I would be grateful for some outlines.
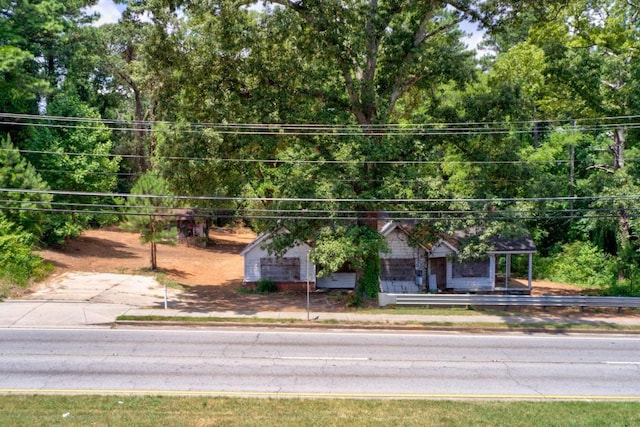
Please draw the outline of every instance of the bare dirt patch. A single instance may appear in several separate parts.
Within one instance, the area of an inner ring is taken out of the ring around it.
[[[305,311],[307,304],[305,293],[282,293],[265,295],[241,293],[243,274],[243,259],[239,252],[257,236],[251,230],[240,228],[213,228],[210,232],[211,245],[206,248],[158,245],[158,273],[166,280],[180,285],[173,307],[204,311],[232,311],[246,313],[261,311]],[[150,274],[150,253],[149,246],[140,242],[138,234],[123,231],[116,227],[87,230],[77,239],[71,241],[62,248],[42,250],[39,255],[56,267],[55,276],[69,272],[83,272],[137,274]],[[315,293],[311,295],[311,306],[314,311],[341,311],[346,309],[348,295],[338,292],[326,293]],[[46,281],[35,288],[47,287]]]
[[[219,285],[236,280],[242,280],[243,266],[239,253],[256,235],[247,229],[234,229],[218,228],[211,231],[212,245],[206,248],[189,247],[182,245],[171,246],[167,245],[159,245],[157,258],[160,272],[166,275],[169,279],[185,285]],[[115,227],[101,229],[87,230],[78,239],[72,240],[62,248],[44,250],[39,253],[44,259],[54,264],[57,272],[75,271],[136,274],[149,271],[150,263],[150,252],[149,245],[140,242],[138,234],[123,231]]]

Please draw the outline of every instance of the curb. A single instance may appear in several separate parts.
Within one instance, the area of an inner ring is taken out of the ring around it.
[[[460,324],[451,326],[433,324],[369,323],[338,323],[334,324],[328,323],[304,322],[265,322],[207,321],[197,322],[166,320],[146,320],[136,321],[132,320],[120,321],[115,320],[111,325],[115,328],[120,326],[129,327],[207,328],[218,327],[232,328],[237,327],[269,329],[301,329],[324,330],[370,330],[450,332],[483,333],[510,333],[514,332],[523,333],[570,334],[603,334],[626,335],[640,335],[640,330],[636,329],[576,328],[568,328],[564,327],[554,328],[552,324],[547,327],[523,326],[512,326],[506,323],[504,327],[465,326]]]

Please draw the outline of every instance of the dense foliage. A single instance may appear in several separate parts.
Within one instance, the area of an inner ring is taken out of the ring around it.
[[[278,255],[297,240],[313,243],[312,257],[325,274],[349,266],[358,271],[362,294],[375,295],[379,252],[386,249],[375,225],[389,219],[420,221],[424,234],[472,228],[486,231],[474,244],[485,246],[490,234],[531,234],[538,248],[537,274],[550,279],[613,287],[632,284],[639,278],[640,243],[637,238],[639,199],[640,34],[638,5],[620,0],[464,1],[403,2],[394,0],[261,1],[213,0],[121,0],[121,21],[97,27],[86,9],[94,0],[9,2],[0,0],[0,166],[4,191],[0,208],[3,215],[43,243],[62,243],[86,227],[107,223],[142,209],[195,208],[224,220],[242,220],[258,231],[289,230],[276,237],[271,250]],[[463,28],[471,23],[484,32],[484,55],[466,47]],[[123,198],[135,186],[136,194],[176,194],[174,199]],[[149,200],[163,200],[171,205],[149,206]]]
[[[31,280],[43,277],[47,270],[42,259],[37,255],[32,252],[33,236],[20,228],[0,215],[0,284],[24,286]],[[0,294],[5,295],[7,290],[4,286],[0,286]]]

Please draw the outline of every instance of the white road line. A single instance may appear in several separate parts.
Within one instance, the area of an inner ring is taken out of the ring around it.
[[[630,362],[622,361],[604,361],[600,363],[612,365],[640,365],[640,361],[628,361]]]
[[[294,360],[302,360],[325,361],[368,361],[372,358],[358,357],[321,357],[323,356],[315,357],[305,357],[299,356],[301,357],[293,356],[288,357],[286,356],[282,356],[277,359]]]

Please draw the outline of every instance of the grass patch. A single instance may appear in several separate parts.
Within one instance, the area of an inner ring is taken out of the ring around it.
[[[184,289],[184,286],[178,282],[174,280],[168,278],[166,274],[161,272],[154,272],[155,278],[158,282],[160,284],[169,288],[178,289]]]
[[[244,317],[221,317],[199,316],[172,316],[150,315],[122,315],[117,317],[116,321],[163,322],[161,321],[170,322],[199,323],[224,323],[228,322],[253,324],[258,323],[286,324],[302,322],[302,320],[296,319],[278,318],[280,319],[270,318]]]
[[[278,325],[294,325],[307,326],[311,324],[315,326],[328,326],[333,327],[340,325],[347,327],[378,327],[387,328],[408,326],[430,328],[446,327],[444,328],[484,329],[525,330],[531,329],[553,331],[575,330],[626,331],[640,331],[640,325],[621,325],[598,322],[594,323],[546,323],[542,322],[528,323],[500,323],[478,322],[424,322],[413,320],[402,322],[380,321],[347,321],[336,319],[321,319],[310,322],[304,319],[286,318],[231,317],[185,316],[139,315],[122,315],[117,317],[116,321],[127,322],[172,322],[200,324],[205,323],[261,324]]]
[[[77,426],[98,425],[121,426],[247,426],[252,425],[284,427],[289,426],[424,426],[495,426],[499,425],[520,426],[623,426],[640,425],[640,403],[634,402],[500,402],[426,401],[394,400],[260,399],[180,397],[162,396],[137,397],[125,396],[32,396],[10,395],[0,397],[0,424],[15,426]]]
[[[467,308],[463,307],[439,308],[397,306],[389,308],[374,308],[358,309],[357,313],[370,314],[408,315],[423,315],[446,316],[454,316],[458,315],[471,316],[494,314],[487,311],[479,312],[471,307]],[[500,312],[500,314],[504,314],[504,312]]]

